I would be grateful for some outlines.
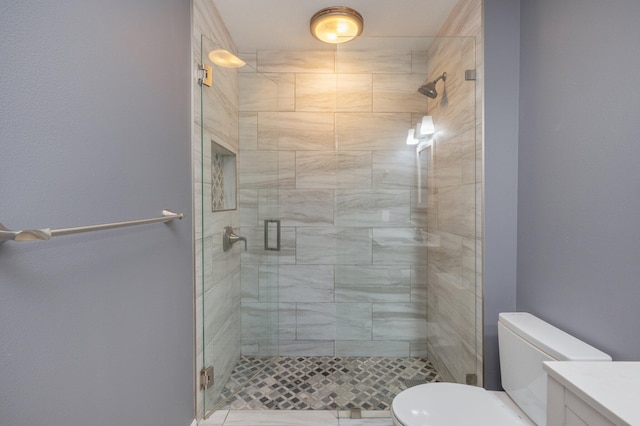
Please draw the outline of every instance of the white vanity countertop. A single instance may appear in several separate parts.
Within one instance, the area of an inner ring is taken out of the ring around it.
[[[640,362],[563,362],[553,361],[544,363],[544,368],[547,373],[566,388],[616,424],[640,425]]]

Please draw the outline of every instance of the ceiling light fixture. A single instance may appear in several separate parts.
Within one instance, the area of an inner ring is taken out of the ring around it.
[[[335,6],[322,9],[314,14],[310,21],[310,29],[313,36],[319,40],[328,43],[334,44],[347,42],[362,34],[364,22],[362,15],[355,10],[344,6]]]

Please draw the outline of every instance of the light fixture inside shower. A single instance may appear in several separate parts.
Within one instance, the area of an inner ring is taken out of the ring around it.
[[[362,33],[364,23],[362,15],[355,10],[347,7],[339,6],[335,6],[322,9],[314,14],[310,21],[310,31],[315,38],[326,43],[336,44],[350,41]]]
[[[217,49],[212,51],[208,54],[208,58],[215,64],[222,67],[229,68],[239,68],[247,64],[244,61],[232,53],[225,49]]]
[[[423,116],[422,120],[416,124],[416,128],[409,129],[407,138],[406,143],[409,145],[416,145],[421,142],[425,141],[431,138],[436,132],[435,127],[432,116]]]

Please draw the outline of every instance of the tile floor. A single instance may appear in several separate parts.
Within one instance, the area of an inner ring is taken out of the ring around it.
[[[414,384],[440,381],[440,376],[428,360],[424,358],[366,357],[287,357],[261,358],[241,357],[222,394],[223,401],[215,408],[223,410],[347,410],[353,408],[372,410],[388,411],[394,396],[401,391]],[[355,426],[359,423],[343,423]]]
[[[220,410],[215,412],[207,419],[199,422],[197,426],[394,426],[388,411],[374,411],[370,412],[364,411],[362,419],[350,419],[347,412],[332,410],[303,411],[257,410]]]

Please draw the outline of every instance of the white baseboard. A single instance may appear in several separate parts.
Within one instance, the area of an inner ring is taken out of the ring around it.
[[[191,424],[190,426],[198,426],[197,421],[198,420],[194,419]]]

